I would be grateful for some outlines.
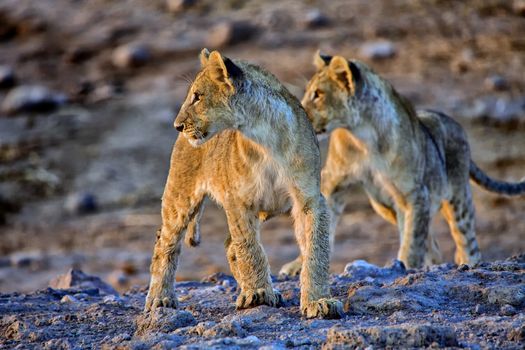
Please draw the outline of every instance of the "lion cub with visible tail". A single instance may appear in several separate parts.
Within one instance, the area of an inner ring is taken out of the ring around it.
[[[322,192],[326,197],[333,214],[332,236],[338,218],[345,206],[344,194],[350,183],[360,183],[366,191],[373,207],[383,218],[398,226],[400,233],[400,244],[398,258],[410,267],[421,267],[424,262],[429,263],[439,256],[439,251],[434,241],[428,237],[430,219],[438,210],[446,218],[456,245],[455,261],[459,264],[476,264],[481,257],[475,234],[474,221],[474,209],[469,178],[489,191],[510,195],[525,194],[525,182],[515,183],[500,182],[492,179],[482,172],[471,159],[467,136],[460,124],[442,113],[424,110],[416,112],[410,103],[396,92],[390,83],[383,79],[362,62],[348,61],[341,56],[329,57],[317,53],[314,60],[317,70],[309,82],[302,102],[317,133],[327,133],[332,131],[327,161],[322,173]],[[293,269],[293,263],[283,268]]]
[[[281,302],[280,293],[272,288],[269,264],[259,239],[260,222],[269,216],[288,211],[291,203],[296,236],[303,259],[300,281],[301,285],[300,309],[306,317],[341,317],[342,303],[330,298],[328,281],[329,255],[329,216],[324,197],[320,194],[320,153],[315,133],[300,102],[272,75],[258,67],[247,63],[222,57],[216,50],[210,54],[205,48],[201,54],[202,68],[192,85],[175,121],[175,127],[180,133],[172,152],[170,169],[162,200],[162,226],[157,235],[151,266],[151,280],[145,306],[146,311],[159,306],[177,307],[177,299],[173,285],[177,263],[186,229],[195,230],[199,211],[205,197],[210,196],[225,209],[230,233],[226,247],[228,261],[232,272],[240,287],[240,293],[236,302],[237,308],[246,308],[263,304],[275,306]]]

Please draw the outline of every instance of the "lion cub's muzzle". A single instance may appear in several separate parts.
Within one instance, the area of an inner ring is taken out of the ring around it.
[[[199,127],[191,117],[181,118],[177,117],[174,123],[174,128],[182,134],[183,134],[186,139],[194,146],[198,146],[205,142],[208,138],[209,134],[205,129],[208,129],[205,127]]]

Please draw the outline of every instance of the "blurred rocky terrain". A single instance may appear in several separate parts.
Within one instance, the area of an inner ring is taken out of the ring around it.
[[[331,282],[332,293],[346,303],[344,317],[340,320],[303,319],[299,310],[299,288],[297,279],[273,281],[275,285],[283,294],[285,304],[278,308],[264,306],[238,311],[233,307],[238,286],[231,277],[220,273],[209,276],[201,282],[180,282],[177,286],[180,309],[159,308],[147,316],[142,314],[146,288],[134,288],[120,295],[98,278],[73,270],[54,280],[49,288],[28,294],[0,294],[0,349],[71,349],[90,348],[113,349],[270,349],[300,348],[304,349],[427,348],[511,349],[522,349],[525,339],[525,255],[519,255],[500,262],[486,263],[474,268],[449,264],[438,265],[424,270],[406,270],[402,263],[395,261],[388,267],[382,268],[363,261],[356,261],[346,266],[343,273],[332,275]]]
[[[525,176],[525,2],[504,0],[472,1],[400,1],[362,0],[304,1],[120,0],[4,0],[0,2],[0,292],[28,292],[47,287],[48,280],[72,267],[104,277],[119,293],[148,282],[148,268],[156,229],[160,223],[160,199],[167,173],[171,148],[178,134],[171,125],[190,82],[199,68],[197,54],[204,47],[219,49],[228,56],[252,61],[270,70],[299,98],[314,69],[311,61],[315,50],[362,59],[387,78],[419,107],[438,109],[453,115],[467,128],[475,161],[493,177],[515,181]],[[348,261],[363,259],[382,266],[396,256],[398,244],[396,229],[373,213],[363,193],[356,188],[338,230],[331,271],[340,272]],[[525,252],[525,198],[502,198],[475,188],[478,238],[485,260],[489,261]],[[209,204],[202,222],[203,243],[198,249],[184,249],[178,279],[196,280],[215,272],[229,272],[222,245],[227,227],[221,210]],[[264,223],[262,239],[274,273],[297,253],[290,220],[283,216]],[[122,307],[93,295],[72,305],[60,303],[53,307],[92,307],[95,315],[128,310],[138,313],[139,295],[136,291]],[[431,229],[437,234],[446,261],[452,261],[453,243],[443,220],[436,219]],[[39,298],[63,298],[49,291],[17,296],[21,303],[38,303]],[[364,342],[375,331],[363,329]],[[224,300],[234,297],[227,292]]]

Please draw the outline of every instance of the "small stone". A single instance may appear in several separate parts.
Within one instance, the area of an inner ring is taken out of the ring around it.
[[[458,266],[457,270],[462,272],[465,271],[467,271],[471,268],[466,264],[462,264]]]
[[[23,85],[9,91],[2,104],[1,110],[5,113],[12,114],[23,112],[29,112],[48,111],[54,109],[68,101],[65,95],[51,91],[42,86]]]
[[[304,27],[312,29],[326,26],[329,24],[329,20],[327,16],[326,16],[318,9],[313,9],[306,13],[305,17],[303,21]]]
[[[228,288],[231,287],[231,283],[230,280],[226,280],[228,279],[224,280],[222,283],[222,285],[224,288]]]
[[[108,295],[103,298],[103,302],[109,304],[119,303],[123,300],[121,298],[115,295]]]
[[[14,71],[11,67],[5,66],[0,66],[0,89],[4,89],[13,87],[16,83],[16,79]]]
[[[517,312],[517,310],[512,306],[508,304],[504,305],[500,308],[500,314],[506,316],[512,316],[516,314]]]
[[[397,50],[395,46],[392,42],[388,41],[377,41],[375,42],[368,42],[362,45],[359,51],[360,55],[368,59],[377,60],[386,59],[391,58],[395,56],[397,52]]]
[[[197,2],[196,0],[166,0],[166,5],[167,9],[169,12],[174,14],[182,12],[194,6]]]
[[[88,298],[90,296],[86,293],[78,293],[74,294],[74,297],[80,300],[84,300]]]
[[[487,77],[484,82],[486,89],[493,91],[502,91],[508,89],[509,85],[506,79],[500,75],[494,75]]]
[[[62,303],[78,303],[78,299],[76,298],[72,295],[67,294],[59,301]]]
[[[214,48],[218,48],[236,44],[247,40],[253,37],[257,31],[257,28],[248,22],[244,21],[227,21],[219,23],[210,29],[209,34],[206,40],[208,46]]]
[[[98,208],[96,196],[89,192],[85,192],[81,193],[75,193],[68,196],[65,203],[65,208],[69,213],[74,214],[87,214],[96,212]]]
[[[129,44],[123,45],[115,49],[112,56],[112,62],[115,67],[123,69],[131,68],[140,66],[145,64],[149,61],[151,57],[151,53],[148,47],[142,44],[137,44]]]

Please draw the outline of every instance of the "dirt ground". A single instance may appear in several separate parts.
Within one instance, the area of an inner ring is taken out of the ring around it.
[[[27,294],[0,294],[0,349],[75,349],[82,348],[121,349],[276,349],[297,348],[302,349],[427,348],[522,349],[525,338],[525,256],[521,255],[502,261],[482,264],[476,268],[456,267],[451,264],[437,265],[425,270],[406,270],[401,262],[394,262],[390,267],[381,268],[362,261],[349,264],[341,275],[332,275],[331,282],[332,295],[345,302],[345,315],[339,320],[304,319],[299,313],[299,284],[297,278],[274,281],[274,287],[282,292],[284,303],[276,308],[265,306],[244,310],[235,310],[234,303],[237,293],[237,285],[231,277],[223,274],[213,274],[201,282],[180,282],[177,286],[180,309],[160,308],[149,314],[142,314],[146,288],[135,288],[120,296],[101,281],[77,270],[68,272],[50,288]]]
[[[299,98],[307,79],[313,72],[312,58],[316,49],[363,60],[386,77],[419,108],[434,108],[455,116],[466,128],[471,142],[474,160],[493,177],[516,182],[525,175],[525,7],[521,1],[329,1],[180,1],[188,6],[168,10],[164,1],[128,0],[117,1],[5,0],[0,3],[0,65],[11,68],[16,78],[15,87],[2,87],[0,94],[0,201],[0,293],[27,292],[45,288],[51,278],[73,266],[102,277],[120,291],[148,283],[148,269],[156,229],[160,223],[160,199],[167,173],[170,150],[178,134],[171,126],[191,79],[198,69],[197,55],[202,47],[218,48],[226,55],[255,62],[274,73]],[[397,255],[398,237],[395,228],[374,214],[360,188],[355,188],[338,229],[331,270],[340,274],[347,262],[362,258],[381,267]],[[504,198],[474,188],[477,217],[477,235],[486,262],[525,252],[525,197]],[[199,248],[183,250],[178,280],[196,280],[215,272],[229,272],[222,247],[227,227],[222,210],[209,204],[202,221],[203,244]],[[282,216],[263,224],[262,240],[274,273],[298,253],[289,218]],[[13,89],[29,85],[43,86],[57,94],[51,105],[11,112],[6,101]],[[452,262],[454,244],[442,219],[437,217],[431,228],[437,234],[445,261]],[[386,43],[392,50],[383,57],[368,54],[364,46]]]

